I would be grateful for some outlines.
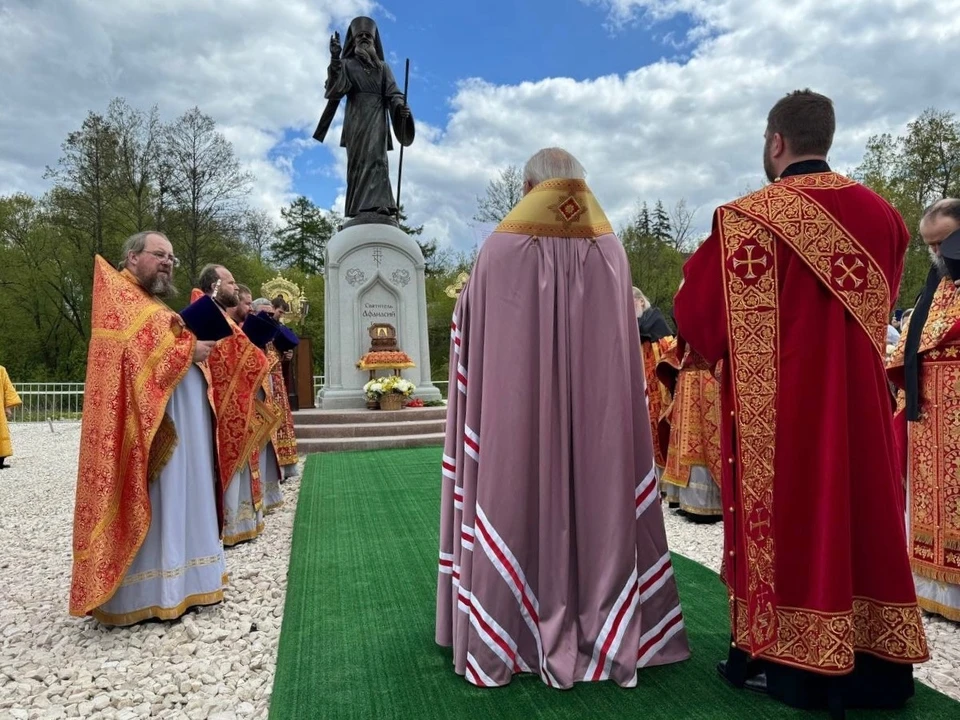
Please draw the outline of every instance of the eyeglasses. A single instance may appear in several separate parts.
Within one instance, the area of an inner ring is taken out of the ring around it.
[[[143,251],[147,254],[149,254],[155,257],[162,262],[164,261],[168,261],[175,267],[179,267],[180,262],[178,258],[171,254],[166,253],[161,251]]]

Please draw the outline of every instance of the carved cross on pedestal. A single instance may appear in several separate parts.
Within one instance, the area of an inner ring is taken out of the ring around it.
[[[376,248],[373,253],[373,258],[376,263],[378,267],[380,266],[383,258],[383,252],[380,248]]]

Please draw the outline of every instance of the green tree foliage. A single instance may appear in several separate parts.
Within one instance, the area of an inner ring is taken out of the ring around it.
[[[420,239],[424,229],[423,225],[413,227],[406,224],[407,217],[403,206],[399,206],[399,228],[414,239],[420,247],[424,259],[425,267],[425,274],[429,276],[442,272],[443,266],[443,256],[438,254],[438,245],[436,240],[424,241]]]
[[[0,360],[16,381],[75,381],[84,378],[89,331],[92,276],[95,254],[116,265],[123,240],[133,232],[156,228],[168,234],[182,263],[174,279],[182,292],[168,303],[177,310],[185,305],[199,269],[208,262],[220,262],[230,267],[240,281],[255,287],[277,274],[254,249],[263,239],[265,218],[253,218],[246,201],[252,177],[241,169],[230,143],[217,131],[214,121],[195,108],[168,125],[161,123],[156,107],[144,112],[116,98],[103,113],[93,112],[64,140],[59,160],[45,173],[53,186],[42,198],[19,195],[0,197],[0,342]],[[313,304],[322,318],[322,296]]]
[[[276,231],[272,251],[273,258],[283,268],[294,268],[305,274],[322,274],[324,266],[324,258],[327,242],[335,233],[340,222],[339,216],[326,213],[317,207],[309,198],[300,195],[288,207],[281,209],[282,226]]]
[[[952,113],[929,108],[907,126],[906,134],[895,138],[887,133],[869,138],[863,160],[853,173],[854,177],[888,200],[902,215],[912,237],[906,260],[898,304],[902,308],[911,307],[921,290],[929,268],[928,254],[917,229],[924,209],[939,198],[960,196],[960,123]]]
[[[667,317],[671,316],[674,296],[682,278],[682,269],[685,257],[680,248],[688,244],[688,240],[680,236],[666,211],[662,202],[657,200],[652,215],[646,202],[638,204],[636,213],[632,221],[620,229],[618,234],[626,252],[630,266],[634,285],[641,289],[653,305],[659,308]],[[681,231],[688,232],[691,216]]]

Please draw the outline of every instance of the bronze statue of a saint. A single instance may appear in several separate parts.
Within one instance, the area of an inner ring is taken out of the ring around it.
[[[376,23],[368,17],[357,17],[350,23],[341,55],[340,34],[335,33],[330,42],[331,60],[325,87],[325,97],[329,100],[314,134],[316,140],[323,142],[341,99],[346,96],[347,102],[340,144],[347,149],[347,184],[344,216],[358,222],[396,222],[397,210],[389,175],[387,151],[394,149],[389,124],[403,146],[411,146],[415,135],[414,119],[386,61]]]

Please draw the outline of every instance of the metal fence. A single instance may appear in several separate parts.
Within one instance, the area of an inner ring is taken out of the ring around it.
[[[22,401],[22,405],[14,408],[11,422],[80,421],[83,405],[84,383],[80,382],[70,383],[14,383],[14,387]],[[312,379],[315,399],[324,383],[324,375],[314,375]],[[432,383],[440,390],[443,397],[447,396],[447,381],[436,381]]]
[[[13,409],[12,422],[40,422],[49,420],[58,421],[70,420],[79,421],[82,412],[84,389],[84,383],[14,383],[14,387],[23,404]]]

